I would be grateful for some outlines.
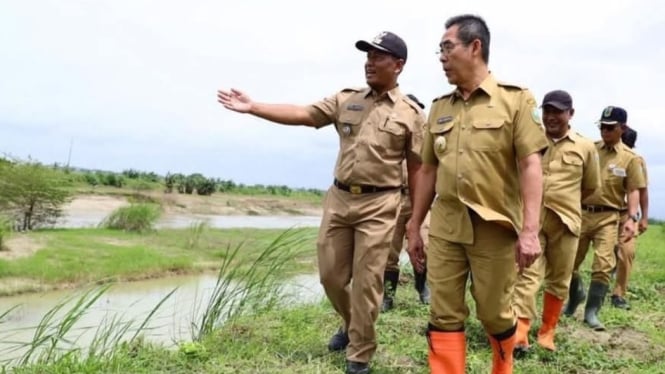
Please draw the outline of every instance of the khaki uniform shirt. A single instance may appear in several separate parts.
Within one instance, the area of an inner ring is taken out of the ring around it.
[[[627,205],[625,199],[627,193],[633,190],[646,187],[645,175],[640,158],[634,151],[624,144],[620,142],[613,146],[606,146],[603,141],[597,141],[595,145],[599,155],[601,173],[602,187],[594,194],[586,198],[583,202],[584,205],[595,205],[611,207],[620,210],[624,209]]]
[[[579,237],[581,227],[581,220],[582,214],[581,210],[582,190],[597,190],[600,186],[600,170],[598,154],[593,142],[570,130],[566,136],[556,142],[548,139],[550,145],[542,158],[542,164],[544,188],[543,205],[556,213],[572,233]]]
[[[516,232],[522,229],[522,204],[519,181],[518,160],[536,152],[542,152],[547,146],[547,142],[533,95],[526,89],[497,81],[490,74],[465,102],[456,90],[435,100],[430,110],[423,146],[423,162],[438,166],[436,188],[437,198],[431,210],[430,234],[454,242],[473,244],[473,229],[468,209],[472,209],[485,220],[497,222]]]
[[[318,128],[333,123],[340,137],[340,146],[335,169],[335,178],[346,184],[363,184],[384,187],[392,186],[397,187],[402,186],[402,165],[407,155],[413,155],[419,158],[422,145],[422,135],[425,119],[422,109],[407,97],[397,87],[382,95],[377,97],[370,88],[360,89],[346,89],[308,107],[309,112]]]

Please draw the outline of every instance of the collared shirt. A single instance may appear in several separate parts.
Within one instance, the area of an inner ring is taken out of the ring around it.
[[[346,184],[365,184],[379,186],[402,186],[402,165],[407,155],[420,156],[425,118],[423,111],[396,87],[380,96],[376,96],[370,88],[360,89],[346,89],[308,107],[309,112],[315,120],[317,128],[334,123],[340,138],[340,146],[335,169],[335,178]]]
[[[436,192],[438,196],[432,208],[430,234],[451,241],[469,244],[473,242],[473,229],[468,209],[472,209],[485,220],[494,221],[512,230],[519,231],[522,225],[522,204],[519,180],[518,161],[531,154],[543,151],[547,146],[547,142],[533,95],[524,88],[496,81],[490,74],[471,95],[468,100],[464,100],[456,90],[435,100],[430,110],[423,146],[423,162],[437,166]]]
[[[613,146],[607,146],[601,141],[597,141],[595,145],[599,155],[602,185],[600,189],[583,201],[584,205],[598,205],[611,207],[619,210],[624,209],[627,205],[625,201],[626,195],[632,190],[646,187],[645,175],[640,158],[634,151],[621,142],[618,143]]]
[[[548,139],[550,144],[542,159],[543,181],[543,205],[556,213],[572,233],[579,236],[581,228],[581,203],[583,190],[597,190],[600,186],[600,170],[598,154],[593,142],[570,130],[566,136],[556,142]]]

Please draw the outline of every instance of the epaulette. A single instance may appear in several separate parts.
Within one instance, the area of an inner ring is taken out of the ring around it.
[[[639,156],[638,153],[631,148],[626,145],[627,144],[621,143],[623,150],[636,156]]]
[[[598,140],[594,142],[594,145],[602,145],[603,143],[603,141],[602,140]]]
[[[509,83],[501,81],[497,81],[497,85],[504,87],[515,88],[521,90],[526,90],[527,88],[522,86],[511,83]]]
[[[349,88],[344,88],[340,91],[343,92],[360,92],[365,88],[363,87],[347,87]]]
[[[416,103],[407,96],[403,96],[402,99],[411,107],[418,113],[419,113],[424,110]]]
[[[455,92],[455,90],[452,91],[441,96],[437,97],[432,101],[433,103],[437,101],[445,98],[448,97],[452,96]]]

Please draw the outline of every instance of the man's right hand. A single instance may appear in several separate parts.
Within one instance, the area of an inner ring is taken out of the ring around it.
[[[415,225],[410,220],[407,224],[407,252],[409,255],[410,261],[413,267],[416,272],[421,273],[425,271],[425,264],[426,262],[424,250],[424,244],[422,238],[420,234],[420,228]]]
[[[222,104],[225,108],[241,113],[247,113],[251,111],[252,105],[252,101],[249,96],[242,92],[238,90],[232,88],[230,91],[218,90],[218,102]]]

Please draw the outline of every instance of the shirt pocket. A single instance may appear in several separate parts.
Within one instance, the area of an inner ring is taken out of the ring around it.
[[[562,157],[562,161],[565,166],[574,168],[581,167],[582,167],[583,163],[583,159],[582,156],[576,153],[564,153]]]
[[[451,148],[451,136],[452,130],[455,126],[455,122],[451,121],[443,124],[434,124],[429,127],[429,132],[431,133],[433,141],[433,149],[436,156],[441,161],[442,157],[448,154]]]
[[[389,153],[401,154],[404,152],[406,145],[406,140],[408,132],[407,128],[408,128],[406,120],[399,117],[388,117],[386,120],[382,121],[378,127],[377,135],[375,139],[377,147],[384,149]]]
[[[483,151],[496,151],[500,149],[503,142],[502,137],[504,131],[505,121],[497,119],[491,119],[489,120],[478,120],[472,123],[472,136],[469,142],[469,146],[472,150]]]
[[[360,129],[360,125],[363,119],[363,112],[343,112],[340,116],[336,124],[336,128],[339,135],[343,143],[358,136]]]

